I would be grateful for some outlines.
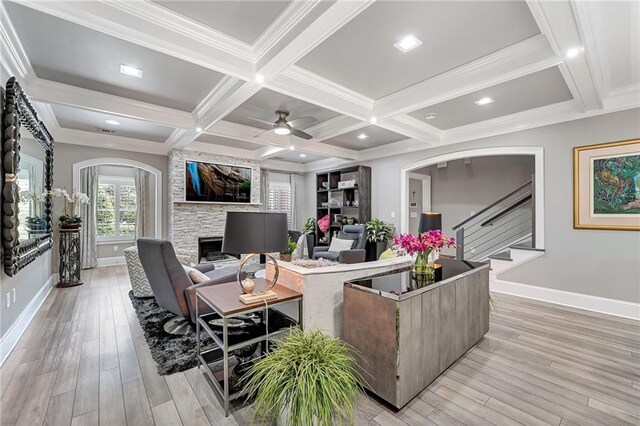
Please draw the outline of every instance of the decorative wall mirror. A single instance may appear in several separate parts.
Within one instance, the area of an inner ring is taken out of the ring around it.
[[[50,194],[53,182],[53,139],[46,127],[39,119],[31,103],[13,76],[7,82],[6,91],[3,95],[2,126],[2,167],[3,171],[2,214],[2,242],[5,274],[12,276],[52,247],[52,198]],[[29,134],[23,133],[24,128]]]

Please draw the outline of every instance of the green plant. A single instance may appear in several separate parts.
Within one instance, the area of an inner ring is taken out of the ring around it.
[[[366,224],[367,236],[367,240],[370,242],[387,242],[393,239],[395,228],[393,224],[374,218]]]
[[[73,216],[66,214],[59,216],[58,220],[61,225],[81,224],[82,222],[82,218],[78,216]]]
[[[327,337],[320,331],[306,333],[298,329],[292,329],[289,335],[277,343],[274,350],[255,363],[243,380],[245,385],[244,392],[250,397],[255,397],[253,421],[265,422],[270,418],[278,418],[282,414],[286,426],[315,425],[328,426],[338,424],[353,424],[355,420],[355,408],[360,388],[355,370],[356,362],[351,354],[353,349],[340,339]]]
[[[308,217],[310,218],[307,218],[304,224],[303,231],[304,234],[308,234],[315,233],[316,225],[316,219],[312,217]]]
[[[286,250],[281,253],[286,254],[292,254],[295,250],[297,246],[297,242],[292,241],[290,237],[288,239],[288,246]]]

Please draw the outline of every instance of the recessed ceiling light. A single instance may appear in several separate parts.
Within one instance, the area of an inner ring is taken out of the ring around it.
[[[255,77],[255,81],[259,84],[263,84],[265,80],[264,76],[260,74],[257,74]]]
[[[577,57],[580,53],[584,51],[584,48],[580,47],[574,47],[569,49],[568,49],[565,54],[566,57],[569,58],[573,58]]]
[[[478,105],[486,105],[494,102],[494,100],[492,98],[488,97],[484,97],[474,102]]]
[[[362,133],[358,135],[357,138],[360,139],[366,139],[368,136],[366,134]]]
[[[121,64],[120,67],[120,71],[121,73],[126,75],[131,76],[138,78],[142,78],[143,70],[135,67],[123,64]]]
[[[404,53],[405,53],[417,47],[423,43],[419,39],[411,34],[406,36],[393,45],[398,49]]]
[[[106,121],[105,119],[105,123],[111,125],[119,126],[121,123],[119,121],[111,119],[107,119]]]
[[[377,122],[377,118],[374,116],[370,118],[370,122],[372,123],[376,123]]]
[[[196,127],[196,131],[198,132],[202,132],[203,129],[200,127]]]
[[[301,152],[300,157],[304,158],[305,156],[306,158],[306,154],[302,153]]]
[[[289,149],[291,150],[295,150],[295,146],[291,145],[290,145]]]
[[[425,117],[426,120],[431,120],[436,118],[436,113],[427,113]]]

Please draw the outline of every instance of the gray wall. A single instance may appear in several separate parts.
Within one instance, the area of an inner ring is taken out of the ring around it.
[[[463,159],[448,162],[446,167],[440,169],[435,165],[419,169],[417,173],[431,175],[431,210],[442,214],[443,229],[447,235],[454,236],[453,226],[468,218],[473,212],[477,212],[528,181],[535,172],[534,156],[498,156],[494,157],[480,157],[472,159],[470,164],[465,164]],[[448,249],[443,252],[449,254],[455,254],[455,249]],[[414,232],[414,228],[409,228]]]
[[[450,152],[489,147],[514,146],[543,147],[545,163],[544,179],[545,183],[545,255],[504,274],[503,279],[515,282],[585,294],[640,303],[640,232],[589,230],[574,230],[572,223],[573,206],[572,147],[640,137],[640,108],[600,116],[447,146],[439,147],[428,150],[390,157],[366,163],[372,167],[372,213],[374,217],[400,224],[400,169],[421,160]],[[315,174],[306,178],[306,190],[313,190]],[[314,212],[313,203],[307,200],[308,215]],[[395,212],[396,217],[391,219],[391,212]]]

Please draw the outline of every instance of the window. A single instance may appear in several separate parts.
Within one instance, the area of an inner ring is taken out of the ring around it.
[[[269,183],[267,212],[287,213],[287,221],[289,229],[292,229],[291,219],[292,215],[292,192],[290,183],[286,182],[271,182]]]
[[[131,239],[135,236],[136,216],[136,190],[133,178],[104,176],[99,177],[97,204],[97,234],[99,240],[108,240]]]

